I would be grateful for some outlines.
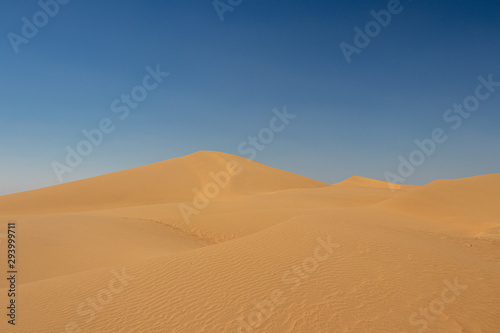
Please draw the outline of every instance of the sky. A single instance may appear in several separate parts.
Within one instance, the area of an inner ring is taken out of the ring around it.
[[[354,175],[409,184],[423,185],[437,179],[466,177],[499,172],[500,162],[500,65],[500,8],[495,1],[426,1],[422,0],[360,1],[220,0],[166,1],[158,0],[67,0],[17,1],[3,1],[0,13],[0,48],[0,195],[54,185],[144,165],[205,150],[219,151],[252,158],[259,162],[329,183],[336,183]],[[93,144],[82,132],[94,133]],[[453,105],[468,104],[460,112]],[[67,158],[70,150],[80,155]]]

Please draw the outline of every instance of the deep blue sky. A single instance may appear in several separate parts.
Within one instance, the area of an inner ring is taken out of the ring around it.
[[[445,129],[449,137],[405,182],[415,184],[424,184],[438,178],[455,178],[500,172],[500,88],[481,104],[479,109],[454,132],[443,119],[444,111],[474,93],[480,75],[500,81],[500,10],[497,1],[402,1],[403,10],[348,64],[339,46],[342,41],[353,45],[355,25],[363,28],[372,18],[369,11],[386,9],[388,1],[335,1],[245,0],[220,21],[211,1],[149,0],[70,1],[16,53],[7,36],[10,31],[20,35],[24,16],[31,20],[40,7],[35,0],[17,1],[3,1],[0,12],[1,41],[0,46],[0,157],[0,195],[59,183],[50,164],[54,161],[64,162],[67,146],[75,147],[83,137],[81,130],[95,128],[104,117],[112,119],[116,128],[64,181],[70,181],[143,165],[204,150],[213,150],[238,154],[238,144],[270,123],[273,108],[282,109],[286,104],[288,112],[298,116],[255,159],[260,162],[330,183],[338,182],[354,174],[384,180],[385,171],[397,172],[399,154],[407,157],[416,147],[413,140],[427,138],[436,126]],[[147,66],[157,66],[171,75],[122,121],[111,110],[111,102],[142,82]]]

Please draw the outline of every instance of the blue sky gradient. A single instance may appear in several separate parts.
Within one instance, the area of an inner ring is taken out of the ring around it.
[[[259,162],[333,184],[354,175],[384,180],[385,171],[397,172],[400,155],[407,157],[416,147],[413,140],[429,138],[434,128],[442,127],[450,138],[404,181],[411,184],[424,184],[439,178],[456,178],[499,172],[500,160],[500,87],[455,131],[442,119],[445,111],[474,93],[480,76],[500,81],[500,8],[495,1],[401,1],[402,10],[348,63],[339,46],[342,41],[354,45],[354,26],[362,28],[373,19],[369,11],[387,9],[388,1],[243,1],[221,21],[211,1],[138,1],[72,1],[59,7],[59,12],[26,44],[20,44],[17,54],[7,36],[11,32],[22,36],[23,16],[31,20],[41,8],[37,1],[5,1],[0,12],[2,38],[0,44],[0,157],[0,195],[58,184],[51,162],[64,162],[67,145],[74,147],[83,139],[82,130],[96,128],[103,117],[112,119],[116,127],[72,173],[64,176],[66,182],[139,166],[204,150],[213,150],[238,154],[238,145],[268,125],[275,107],[298,116],[255,158]],[[111,109],[112,102],[142,82],[148,66],[157,66],[171,74],[122,122]]]

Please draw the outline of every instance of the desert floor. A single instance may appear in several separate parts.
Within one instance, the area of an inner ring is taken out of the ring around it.
[[[400,186],[355,176],[334,186],[227,154],[204,151],[183,157],[72,183],[0,197],[0,266],[2,276],[7,276],[7,223],[16,222],[16,326],[7,323],[9,280],[0,279],[1,332],[312,332],[492,332],[500,333],[500,173],[463,179],[435,181],[424,186]]]

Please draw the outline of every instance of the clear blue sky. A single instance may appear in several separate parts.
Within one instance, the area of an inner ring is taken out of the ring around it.
[[[75,147],[84,137],[81,130],[96,128],[104,117],[111,119],[115,128],[72,173],[64,175],[64,181],[71,181],[147,164],[204,150],[213,150],[238,154],[238,145],[268,125],[275,107],[298,116],[255,157],[260,162],[330,183],[355,175],[384,180],[385,171],[397,172],[399,154],[406,157],[416,148],[413,140],[428,138],[434,128],[442,127],[450,138],[404,181],[411,184],[424,184],[439,178],[455,178],[500,172],[500,87],[455,131],[442,119],[445,111],[475,92],[480,74],[500,82],[500,8],[497,1],[401,1],[402,12],[392,15],[392,21],[347,63],[339,44],[345,42],[354,45],[355,27],[364,28],[373,18],[369,11],[386,9],[389,1],[332,1],[246,0],[226,13],[222,22],[210,1],[111,0],[107,1],[73,0],[59,8],[59,12],[15,51],[8,36],[10,32],[22,37],[23,16],[33,23],[33,15],[42,10],[37,1],[4,1],[1,12],[0,98],[0,195],[59,183],[51,165],[53,161],[65,162],[67,146]],[[143,82],[147,66],[157,66],[170,75],[122,121],[111,109],[112,102]]]

